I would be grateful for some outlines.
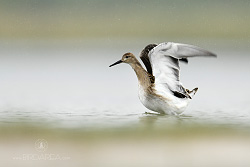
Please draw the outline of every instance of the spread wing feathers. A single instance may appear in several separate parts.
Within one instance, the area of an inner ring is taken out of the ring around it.
[[[152,52],[158,53],[158,52],[167,54],[168,55],[174,57],[178,59],[185,58],[201,56],[208,57],[217,57],[215,54],[204,49],[196,46],[185,44],[176,43],[170,42],[166,42],[168,43],[162,43],[160,44],[152,50],[151,51],[150,53],[152,54]]]
[[[198,47],[190,45],[169,42],[167,43],[162,43],[153,48],[148,54],[150,63],[152,67],[152,71],[155,77],[155,83],[156,89],[160,90],[161,91],[165,91],[170,90],[175,95],[190,97],[179,81],[179,70],[180,72],[179,61],[181,59],[185,61],[185,60],[190,57],[202,56],[211,57],[216,57],[216,55],[210,52]]]
[[[150,73],[152,76],[153,74],[151,64],[149,59],[148,54],[153,48],[157,46],[157,44],[150,44],[146,46],[142,51],[140,55],[140,58],[143,62],[149,74]]]
[[[152,58],[152,68],[155,78],[155,83],[156,89],[159,88],[160,88],[161,92],[164,88],[166,90],[170,90],[175,96],[183,98],[186,97],[188,97],[188,93],[186,91],[180,83],[179,78],[179,73],[180,69],[179,64],[179,60],[175,58],[168,55],[163,55],[161,56],[160,56],[155,59],[153,55]]]

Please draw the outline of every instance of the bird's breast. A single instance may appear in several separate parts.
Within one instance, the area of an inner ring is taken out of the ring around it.
[[[164,100],[156,96],[155,94],[139,85],[138,95],[141,102],[144,106],[150,110],[161,113],[167,113],[165,112],[166,102]]]
[[[178,101],[178,104],[173,100],[169,98],[167,98],[157,94],[157,92],[154,92],[154,88],[153,91],[151,88],[150,90],[146,89],[141,85],[139,83],[139,86],[138,95],[141,102],[144,106],[150,110],[160,113],[176,115],[177,112],[178,114],[184,111],[183,109],[186,108],[186,104],[183,100],[184,103],[180,104]],[[183,105],[185,106],[182,106]]]

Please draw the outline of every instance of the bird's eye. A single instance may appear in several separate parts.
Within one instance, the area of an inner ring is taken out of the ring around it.
[[[124,58],[129,58],[131,56],[127,56]]]

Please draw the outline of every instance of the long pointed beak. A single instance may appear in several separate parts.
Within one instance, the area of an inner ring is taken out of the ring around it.
[[[123,62],[124,61],[120,60],[110,65],[109,67],[111,67],[115,65],[119,64]]]

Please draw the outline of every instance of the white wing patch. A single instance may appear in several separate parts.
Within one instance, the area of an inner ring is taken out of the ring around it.
[[[167,43],[162,43],[158,45],[151,50],[148,55],[152,68],[153,74],[155,77],[155,87],[157,91],[164,91],[164,93],[166,93],[172,91],[176,91],[185,95],[187,94],[186,90],[184,89],[179,81],[179,73],[180,69],[179,64],[179,59],[200,56],[212,57],[216,57],[216,55],[210,52],[198,47],[191,45],[169,42]]]

